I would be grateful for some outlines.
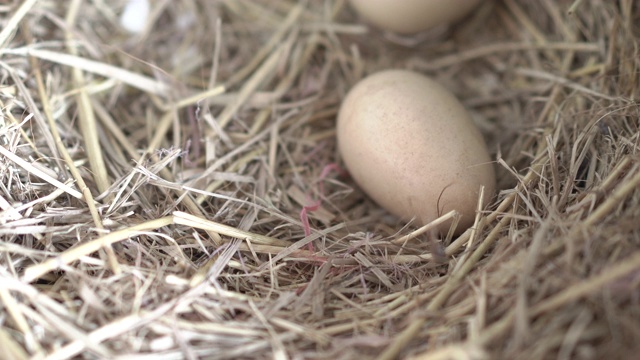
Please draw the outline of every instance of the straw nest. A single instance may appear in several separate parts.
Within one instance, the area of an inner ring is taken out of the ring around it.
[[[117,22],[126,1],[14,1],[0,4],[0,140],[0,350],[4,359],[133,358],[166,359],[288,358],[293,359],[409,358],[424,359],[628,359],[640,350],[640,104],[640,5],[634,0],[535,1],[517,0],[488,1],[457,26],[408,37],[387,34],[363,24],[342,0],[153,1],[146,29],[134,36],[124,31]],[[440,81],[462,100],[487,139],[498,172],[500,193],[480,212],[473,229],[458,237],[440,236],[394,219],[365,196],[342,170],[335,140],[335,119],[342,97],[357,80],[375,71],[391,67],[417,70]]]

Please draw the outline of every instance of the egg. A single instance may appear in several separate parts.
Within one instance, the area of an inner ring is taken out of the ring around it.
[[[453,209],[462,214],[455,233],[460,233],[473,225],[481,187],[484,186],[484,206],[491,199],[496,187],[495,170],[482,135],[473,122],[468,112],[455,96],[440,84],[421,74],[405,70],[386,70],[366,77],[355,85],[348,93],[341,104],[337,120],[337,141],[342,160],[356,184],[377,203],[403,220],[415,219],[415,224],[426,224]],[[443,233],[449,230],[451,221],[440,226],[436,229]]]
[[[350,0],[351,6],[367,21],[383,29],[403,34],[411,34],[433,28],[437,26],[449,24],[461,19],[475,8],[480,2],[480,0]]]

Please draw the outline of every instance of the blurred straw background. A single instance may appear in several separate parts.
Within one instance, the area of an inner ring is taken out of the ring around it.
[[[129,32],[119,23],[127,1],[81,0],[17,0],[0,2],[0,352],[5,359],[396,359],[626,359],[638,357],[640,342],[640,3],[632,0],[488,0],[460,24],[408,37],[385,33],[362,22],[343,0],[154,0],[140,32]],[[474,228],[459,237],[439,236],[393,218],[364,195],[344,171],[335,143],[335,117],[344,94],[363,76],[385,68],[409,68],[437,79],[461,99],[483,132],[496,162],[500,192],[480,214]]]

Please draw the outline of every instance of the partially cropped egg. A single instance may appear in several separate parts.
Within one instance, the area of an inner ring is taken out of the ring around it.
[[[405,220],[415,219],[417,224],[426,224],[452,210],[456,210],[462,215],[455,232],[460,233],[473,224],[481,187],[484,186],[484,206],[491,199],[496,189],[495,170],[482,135],[467,111],[455,96],[440,84],[418,73],[404,70],[386,70],[369,76],[357,83],[346,96],[339,111],[337,123],[338,146],[343,160],[353,179],[373,200],[392,213]],[[444,233],[448,230],[451,222],[442,224],[438,229]]]
[[[404,34],[408,34],[415,33],[436,27],[440,25],[447,25],[461,19],[475,8],[480,2],[480,0],[350,0],[351,6],[367,21],[383,29]]]

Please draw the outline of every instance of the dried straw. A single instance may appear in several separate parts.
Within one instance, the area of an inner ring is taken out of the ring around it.
[[[455,26],[406,37],[385,33],[362,22],[344,0],[153,1],[148,23],[141,34],[127,34],[117,23],[126,1],[14,1],[0,4],[0,352],[8,359],[148,358],[153,359],[309,358],[326,359],[561,359],[634,358],[640,349],[640,104],[640,5],[632,0],[500,0],[484,2],[471,16]],[[486,208],[479,207],[473,228],[458,236],[433,234],[436,225],[458,218],[454,211],[421,228],[396,220],[366,197],[343,171],[335,140],[335,118],[344,94],[362,77],[384,68],[409,68],[435,78],[456,94],[469,109],[491,148],[501,189]]]

